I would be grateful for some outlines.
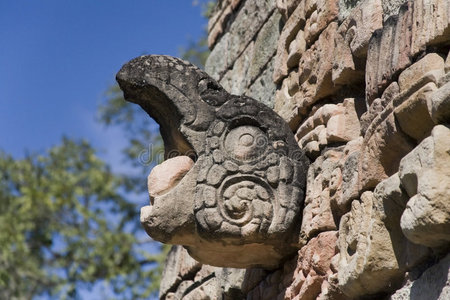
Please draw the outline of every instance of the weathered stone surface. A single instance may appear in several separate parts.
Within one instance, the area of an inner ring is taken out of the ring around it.
[[[331,264],[331,259],[336,255],[336,251],[337,231],[322,232],[299,251],[297,266],[293,274],[293,280],[291,284],[286,290],[284,299],[323,299],[325,293],[332,299],[338,295],[334,295],[331,291],[333,289],[323,289],[324,283],[327,282],[329,286],[331,284],[327,281],[329,276],[333,274],[330,266]]]
[[[274,12],[266,22],[258,33],[255,40],[254,47],[254,53],[251,60],[248,75],[248,79],[252,82],[263,72],[267,64],[275,54],[277,50],[277,41],[280,37],[281,25],[281,16],[278,12]]]
[[[276,2],[277,8],[282,15],[285,21],[286,20],[287,20],[292,13],[302,0],[277,0]]]
[[[395,253],[395,258],[397,262],[399,270],[404,271],[412,268],[422,263],[425,259],[431,255],[430,250],[424,246],[412,243],[405,237],[400,226],[400,220],[409,198],[401,185],[400,179],[397,173],[379,183],[374,191],[374,206],[377,212],[377,218],[372,222],[383,222],[379,224],[388,230],[392,247]]]
[[[273,108],[274,106],[274,101],[276,90],[276,86],[272,80],[272,76],[274,68],[273,67],[273,60],[271,60],[266,67],[263,73],[258,77],[256,79],[247,89],[244,94],[261,102],[268,106],[268,107]]]
[[[297,146],[292,133],[282,118],[261,103],[251,98],[230,95],[215,81],[199,69],[183,61],[168,56],[142,56],[126,64],[116,76],[127,100],[138,103],[159,123],[167,154],[177,151],[181,154],[193,153],[198,159],[176,186],[161,195],[155,196],[153,205],[142,208],[141,221],[149,235],[162,242],[185,245],[191,256],[201,262],[217,266],[242,267],[263,266],[269,268],[276,267],[285,256],[295,252],[295,244],[298,240],[294,232],[300,226],[299,219],[305,185],[305,173],[309,161]],[[269,182],[269,168],[279,168],[279,181]],[[237,165],[237,169],[228,167],[233,163]]]
[[[298,103],[295,101],[295,97],[289,92],[288,85],[289,80],[287,77],[283,82],[281,89],[277,90],[275,96],[274,111],[278,113],[288,124],[291,130],[294,131],[298,128],[301,118],[299,111]]]
[[[443,123],[449,123],[450,117],[450,81],[449,81],[438,89],[439,90],[435,91],[427,103],[428,105],[428,110],[430,114],[432,119],[436,124]]]
[[[404,132],[418,142],[429,135],[434,125],[434,123],[431,118],[428,108],[429,99],[433,93],[437,88],[434,83],[428,83],[412,95],[395,109],[394,112],[396,118],[403,132]]]
[[[373,121],[366,134],[359,159],[359,189],[362,190],[375,187],[380,181],[395,173],[398,169],[401,158],[407,153],[415,147],[410,140],[403,132],[398,129],[394,116],[389,110],[385,110]]]
[[[360,124],[361,122],[361,134],[364,136],[373,120],[379,115],[381,114],[384,109],[392,100],[399,92],[399,87],[397,82],[393,82],[387,87],[383,93],[382,97],[374,100],[371,104],[367,112],[364,113],[361,117]]]
[[[293,275],[297,259],[296,257],[289,260],[279,269],[268,273],[265,271],[259,269],[255,269],[247,270],[248,275],[250,275],[245,278],[253,277],[248,281],[255,280],[260,283],[253,281],[251,290],[247,288],[243,291],[249,291],[245,294],[247,294],[247,299],[255,300],[264,299],[270,300],[275,299],[279,300],[285,299],[285,292],[287,287],[292,283]]]
[[[400,164],[399,172],[401,181],[410,198],[401,219],[401,225],[403,232],[409,240],[415,243],[432,247],[448,246],[450,242],[450,209],[449,205],[450,193],[450,129],[442,125],[438,125],[433,129],[431,137],[424,139],[416,148],[403,158]]]
[[[348,17],[348,16],[352,10],[358,3],[362,1],[363,0],[348,1],[350,0],[339,0],[339,13],[338,18],[339,16],[339,21],[343,21],[344,19]]]
[[[399,71],[409,66],[413,57],[425,50],[427,45],[436,45],[444,47],[448,47],[448,36],[450,32],[450,4],[444,0],[417,0],[419,1],[407,2],[400,7],[398,16],[392,17],[386,20],[382,31],[377,32],[370,42],[366,73],[366,98],[369,105],[391,81]],[[390,3],[393,1],[384,1],[384,8],[386,3]]]
[[[219,289],[217,287],[217,278],[213,277],[206,281],[207,282],[203,282],[198,286],[192,285],[191,289],[183,291],[185,292],[181,296],[181,298],[176,298],[174,299],[193,300],[220,300],[224,298],[218,293]]]
[[[250,66],[250,62],[252,61],[254,53],[254,42],[251,42],[244,51],[235,62],[232,69],[227,71],[221,79],[219,83],[230,93],[236,95],[242,95],[250,82],[249,81],[248,74]]]
[[[275,83],[280,83],[282,79],[288,75],[288,66],[287,64],[290,47],[291,42],[295,39],[301,27],[303,27],[305,23],[304,1],[301,1],[287,21],[283,28],[279,38],[274,67],[273,79]]]
[[[355,106],[355,98],[348,98],[344,99],[343,106],[344,113],[333,116],[328,120],[327,125],[327,143],[336,142],[350,141],[359,137],[360,133],[360,125],[359,120],[356,113]]]
[[[309,14],[308,12],[309,17],[306,21],[304,28],[304,36],[307,46],[311,45],[317,38],[322,31],[333,21],[337,19],[339,8],[338,4],[340,0],[318,0],[309,2],[314,2],[314,10]]]
[[[444,75],[444,59],[436,53],[430,53],[406,69],[399,75],[398,82],[399,87],[401,92],[407,91],[420,81],[420,79],[426,76],[430,72],[436,72],[435,78],[439,78]]]
[[[295,137],[299,141],[316,127],[320,125],[326,125],[331,117],[339,115],[344,113],[344,108],[342,105],[330,104],[325,104],[315,111],[314,114],[303,122],[297,131]]]
[[[159,297],[162,298],[171,291],[175,291],[177,287],[183,280],[185,278],[193,274],[199,270],[202,265],[190,257],[185,249],[181,246],[173,246],[168,255],[165,262],[165,267],[163,271],[159,291]]]
[[[305,202],[305,207],[303,210],[303,216],[301,230],[301,234],[307,238],[311,238],[321,232],[329,230],[336,230],[337,228],[330,203],[330,198],[334,196],[336,190],[333,190],[334,187],[327,186],[329,182],[332,181],[333,173],[338,168],[339,162],[342,156],[342,153],[337,151],[329,150],[322,156],[318,157],[314,163],[310,165],[307,178],[307,188]]]
[[[382,0],[383,14],[383,18],[385,22],[389,17],[398,15],[399,11],[401,6],[409,0]]]
[[[289,44],[288,55],[286,63],[288,69],[294,68],[299,65],[298,64],[301,57],[301,56],[306,49],[306,43],[303,30],[299,30],[294,40]]]
[[[339,228],[339,235],[338,246],[340,251],[338,272],[339,288],[348,296],[356,298],[365,295],[376,294],[380,292],[388,292],[393,290],[401,284],[403,277],[403,272],[400,268],[396,259],[396,254],[392,245],[389,232],[381,220],[377,210],[376,199],[371,192],[364,192],[361,197],[361,202],[355,200],[352,204],[351,212],[343,216]]]
[[[413,14],[413,21],[411,30],[412,34],[411,47],[412,54],[414,55],[426,49],[427,45],[441,45],[448,48],[449,42],[448,36],[450,35],[450,3],[446,0],[419,0],[414,1]]]
[[[222,78],[227,69],[231,66],[244,50],[250,42],[257,34],[275,8],[275,0],[266,0],[262,1],[250,0],[244,2],[237,13],[233,22],[230,27],[217,43],[208,58],[205,67],[206,72],[213,75],[215,80]]]
[[[335,42],[337,53],[333,66],[333,71],[332,76],[334,84],[347,84],[362,81],[364,71],[365,59],[367,55],[368,46],[370,38],[374,32],[382,27],[382,9],[380,0],[368,0],[359,2],[357,6],[351,10],[350,14],[339,27]]]
[[[314,44],[307,50],[303,54],[299,63],[299,71],[298,78],[299,90],[296,96],[297,96],[299,103],[299,107],[301,111],[305,111],[316,101],[332,94],[339,88],[332,83],[332,70],[335,47],[334,42],[337,31],[337,22],[332,22],[322,33]]]
[[[236,10],[242,0],[227,0],[225,1],[218,1],[214,10],[213,14],[210,18],[208,24],[208,45],[210,50],[223,33],[227,25],[228,21]]]
[[[333,210],[336,214],[340,216],[349,210],[350,208],[351,201],[359,197],[359,172],[358,168],[361,148],[362,146],[363,140],[361,137],[357,139],[349,142],[345,147],[343,152],[344,152],[345,157],[340,164],[341,172],[333,173],[332,182],[335,190],[335,196],[330,199],[332,204]],[[342,183],[340,184],[341,175],[342,177]]]
[[[398,72],[407,67],[411,64],[413,54],[411,52],[411,37],[412,33],[409,29],[412,25],[413,20],[412,15],[412,2],[407,2],[406,6],[402,6],[398,15],[394,18],[389,18],[384,24],[383,29],[376,31],[369,42],[368,55],[366,65],[366,101],[369,106],[375,98],[379,97],[383,90],[392,82],[392,78],[396,76]]]
[[[445,300],[450,298],[450,255],[447,256],[430,268],[425,271],[417,280],[408,282],[405,286],[395,292],[390,298],[390,300],[430,299]]]

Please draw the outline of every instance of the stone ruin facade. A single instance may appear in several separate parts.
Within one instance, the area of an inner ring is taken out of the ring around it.
[[[168,160],[154,169],[149,177],[150,198],[153,205],[142,209],[141,220],[149,234],[157,240],[182,246],[174,246],[168,256],[159,294],[160,299],[417,299],[450,299],[450,0],[220,0],[210,20],[208,41],[211,51],[204,72],[183,61],[163,56],[138,57],[125,66],[117,76],[126,98],[139,104],[160,123]]]

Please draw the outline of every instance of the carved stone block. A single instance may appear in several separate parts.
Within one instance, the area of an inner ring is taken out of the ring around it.
[[[149,235],[158,241],[185,246],[192,257],[203,263],[225,267],[244,267],[261,266],[269,268],[276,267],[286,255],[296,252],[295,230],[299,230],[304,195],[306,171],[309,163],[302,150],[298,148],[293,135],[286,122],[272,110],[256,100],[244,96],[240,97],[228,94],[218,83],[201,70],[184,61],[166,56],[142,56],[127,63],[116,76],[127,100],[138,104],[159,123],[164,142],[167,161],[160,166],[160,171],[150,174],[151,190],[158,181],[173,178],[177,180],[169,180],[171,186],[164,185],[161,192],[150,191],[152,206],[143,207],[141,211],[141,221]],[[171,164],[169,160],[174,159],[190,162],[187,158],[171,158],[174,153],[179,156],[190,156],[194,163],[180,164]],[[164,165],[174,165],[171,170],[164,170]],[[164,179],[157,175],[164,174]]]
[[[403,186],[410,197],[405,210],[401,218],[401,228],[408,239],[415,243],[432,247],[448,246],[450,243],[450,210],[449,206],[450,192],[450,129],[442,125],[437,125],[433,130],[431,136],[425,139],[412,151],[401,160],[399,171],[400,178]]]

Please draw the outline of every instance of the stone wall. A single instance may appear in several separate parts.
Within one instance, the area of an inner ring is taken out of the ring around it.
[[[250,96],[270,106],[288,122],[301,148],[305,150],[312,163],[308,171],[306,196],[299,236],[298,255],[289,259],[277,270],[218,268],[200,264],[191,258],[182,247],[174,247],[169,255],[160,290],[160,298],[165,299],[391,299],[449,299],[450,181],[450,2],[446,0],[221,0],[209,22],[209,45],[212,50],[205,70],[233,94]]]

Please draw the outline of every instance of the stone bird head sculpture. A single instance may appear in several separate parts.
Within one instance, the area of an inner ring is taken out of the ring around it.
[[[245,268],[256,267],[274,268],[287,256],[296,251],[304,194],[308,160],[299,148],[286,122],[270,108],[250,97],[230,95],[206,73],[189,63],[169,56],[151,55],[136,58],[124,65],[117,75],[117,80],[126,100],[140,105],[159,125],[165,148],[165,162],[154,168],[148,179],[151,204],[141,209],[141,222],[151,237],[164,243],[183,245],[196,260],[213,266]]]

